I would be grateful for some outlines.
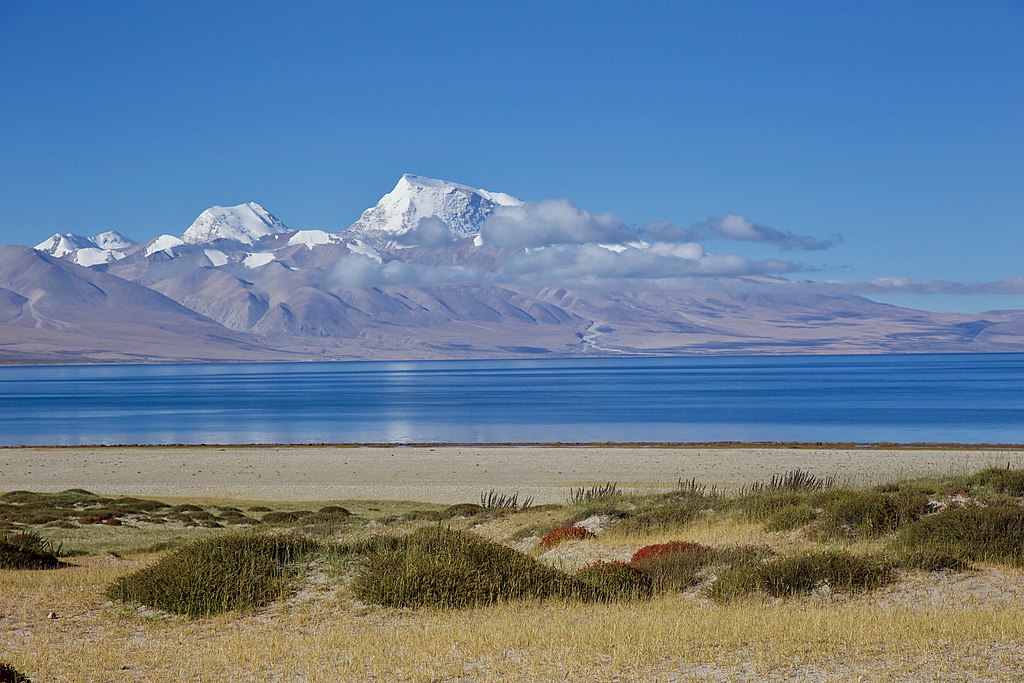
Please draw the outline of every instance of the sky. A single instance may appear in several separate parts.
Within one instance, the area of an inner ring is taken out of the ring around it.
[[[1024,306],[1024,2],[574,2],[466,3],[102,2],[0,2],[0,243],[35,244],[57,231],[91,235],[114,228],[139,241],[166,232],[180,234],[207,206],[259,201],[292,228],[344,229],[409,172],[504,192],[535,202],[558,199],[633,227],[662,223],[701,233],[706,251],[798,264],[788,278],[840,283],[878,300],[935,310],[980,311]],[[746,225],[795,239],[737,239],[722,229]]]

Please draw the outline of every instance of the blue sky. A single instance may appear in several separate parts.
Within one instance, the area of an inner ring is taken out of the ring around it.
[[[870,293],[874,298],[938,310],[1024,309],[1024,281],[977,286],[966,296],[964,285],[1024,278],[1024,10],[1022,2],[774,2],[276,3],[0,2],[0,242],[34,244],[56,231],[90,234],[115,228],[136,239],[183,231],[206,206],[258,200],[293,228],[342,229],[409,172],[462,182],[531,199],[567,198],[593,212],[612,212],[631,225],[658,219],[687,227],[731,212],[782,231],[819,237],[840,233],[844,242],[826,251],[781,252],[770,244],[707,243],[707,248],[806,263],[809,270],[791,277],[861,282],[883,277],[951,283],[927,286],[936,294]]]

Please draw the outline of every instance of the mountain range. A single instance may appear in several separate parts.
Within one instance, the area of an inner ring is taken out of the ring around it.
[[[736,260],[707,254],[700,245],[683,240],[659,241],[628,231],[609,217],[588,214],[564,202],[528,203],[509,195],[408,174],[344,231],[295,230],[257,203],[206,208],[181,235],[163,234],[137,243],[112,230],[95,236],[56,234],[34,247],[0,247],[0,363],[37,363],[476,358],[643,354],[887,353],[1024,351],[1024,310],[963,314],[934,313],[882,304],[860,296],[802,289],[766,266],[733,273]]]

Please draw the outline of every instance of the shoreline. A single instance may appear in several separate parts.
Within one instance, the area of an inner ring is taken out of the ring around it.
[[[486,446],[474,444],[466,446],[225,446],[10,448],[0,450],[0,485],[3,489],[54,492],[77,487],[108,495],[245,500],[290,501],[396,500],[447,504],[477,501],[486,490],[531,497],[538,503],[563,502],[572,488],[615,482],[623,490],[668,490],[687,480],[732,491],[795,469],[835,478],[839,483],[876,484],[895,479],[969,472],[992,466],[1024,468],[1024,448],[860,448],[728,446],[642,447],[616,446]]]
[[[173,365],[188,366],[211,365],[238,365],[272,363],[295,364],[325,363],[332,364],[377,362],[386,363],[427,362],[535,361],[541,359],[531,353],[518,356],[482,356],[478,358],[455,357],[451,358],[425,357],[419,358],[399,357],[391,358],[369,357],[354,357],[326,359],[317,357],[258,360],[233,359],[213,360],[180,358],[176,359],[153,358],[145,361],[134,362],[125,360],[118,361],[44,362],[0,362],[0,368],[103,367],[142,367],[149,366],[160,367]],[[864,350],[850,350],[842,352],[818,352],[799,349],[789,353],[721,353],[713,351],[686,354],[649,352],[630,353],[628,357],[633,358],[677,359],[738,358],[849,357],[878,356],[929,356],[1024,355],[1024,351],[1004,350],[960,351],[918,351],[896,352],[886,349]],[[624,355],[617,353],[552,353],[544,355],[542,359],[558,360],[601,359],[622,359]]]
[[[561,442],[447,442],[432,442],[249,443],[145,444],[147,443],[59,445],[0,445],[0,452],[10,450],[79,450],[102,449],[249,449],[348,449],[371,448],[560,448],[565,449],[586,448],[614,449],[619,448],[642,449],[719,449],[740,450],[744,449],[839,450],[874,450],[913,451],[961,450],[1010,451],[1024,450],[1024,443],[952,442],[859,442],[853,441],[831,442],[771,441],[658,442]]]

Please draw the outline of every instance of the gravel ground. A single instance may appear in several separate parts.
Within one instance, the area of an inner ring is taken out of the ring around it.
[[[356,499],[401,500],[448,503],[475,501],[483,490],[519,491],[522,496],[533,496],[536,502],[563,502],[568,487],[616,481],[622,488],[674,485],[680,478],[727,488],[737,487],[797,468],[855,483],[873,483],[906,476],[968,471],[994,464],[1024,466],[1024,450],[910,450],[743,448],[519,447],[170,447],[42,448],[0,449],[0,489],[11,490],[56,491],[76,487],[109,494],[130,495],[231,498],[255,500],[333,500]]]

